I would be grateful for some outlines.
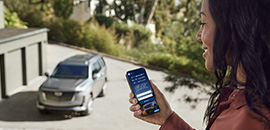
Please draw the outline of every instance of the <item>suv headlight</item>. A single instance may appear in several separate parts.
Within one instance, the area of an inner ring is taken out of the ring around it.
[[[71,100],[71,101],[75,101],[76,99],[76,95],[78,94],[74,94]]]
[[[85,96],[86,94],[86,92],[84,91],[80,91],[79,93],[78,91],[78,96]]]
[[[77,98],[78,97],[82,97],[86,94],[85,93],[84,91],[78,91],[76,92],[75,92],[71,100],[71,101],[75,101]]]
[[[41,93],[42,99],[47,100],[46,93],[42,91],[39,93]]]

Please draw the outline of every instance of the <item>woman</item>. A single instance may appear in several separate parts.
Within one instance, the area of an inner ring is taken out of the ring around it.
[[[203,43],[202,48],[206,51],[202,54],[205,61],[205,66],[207,70],[215,72],[217,78],[216,87],[216,91],[210,96],[209,104],[204,117],[208,124],[206,130],[270,130],[270,70],[270,0],[203,0],[202,6],[200,14],[201,18],[201,26],[197,34],[197,39]],[[131,111],[134,112],[134,116],[145,121],[156,124],[161,125],[161,130],[193,130],[190,126],[179,117],[176,113],[172,111],[168,103],[163,95],[151,81],[156,98],[161,110],[159,113],[144,117],[140,117],[141,111],[137,101],[132,93],[130,95]],[[227,71],[227,66],[231,66],[230,73],[230,78],[224,87],[224,78]]]

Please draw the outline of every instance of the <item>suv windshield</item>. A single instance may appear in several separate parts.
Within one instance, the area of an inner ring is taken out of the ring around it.
[[[88,66],[84,66],[68,65],[58,65],[53,72],[51,76],[51,77],[60,78],[88,78]]]

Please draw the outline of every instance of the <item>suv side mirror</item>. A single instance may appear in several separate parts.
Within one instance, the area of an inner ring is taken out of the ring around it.
[[[48,78],[49,77],[49,73],[47,72],[46,71],[44,75]]]
[[[94,73],[93,76],[94,81],[95,79],[99,79],[101,76],[101,74],[99,73]]]

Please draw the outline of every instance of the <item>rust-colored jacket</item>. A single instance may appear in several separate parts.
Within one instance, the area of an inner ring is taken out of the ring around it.
[[[251,111],[246,104],[245,95],[245,91],[243,90],[236,90],[232,92],[229,88],[224,88],[226,89],[219,98],[218,101],[218,106],[215,112],[206,129],[207,130],[270,130],[270,129],[265,127],[265,123],[261,121],[264,119],[260,116]],[[166,121],[161,127],[160,130],[195,130],[191,127],[175,113],[173,113]],[[269,111],[264,108],[260,108],[261,111],[269,117]]]

